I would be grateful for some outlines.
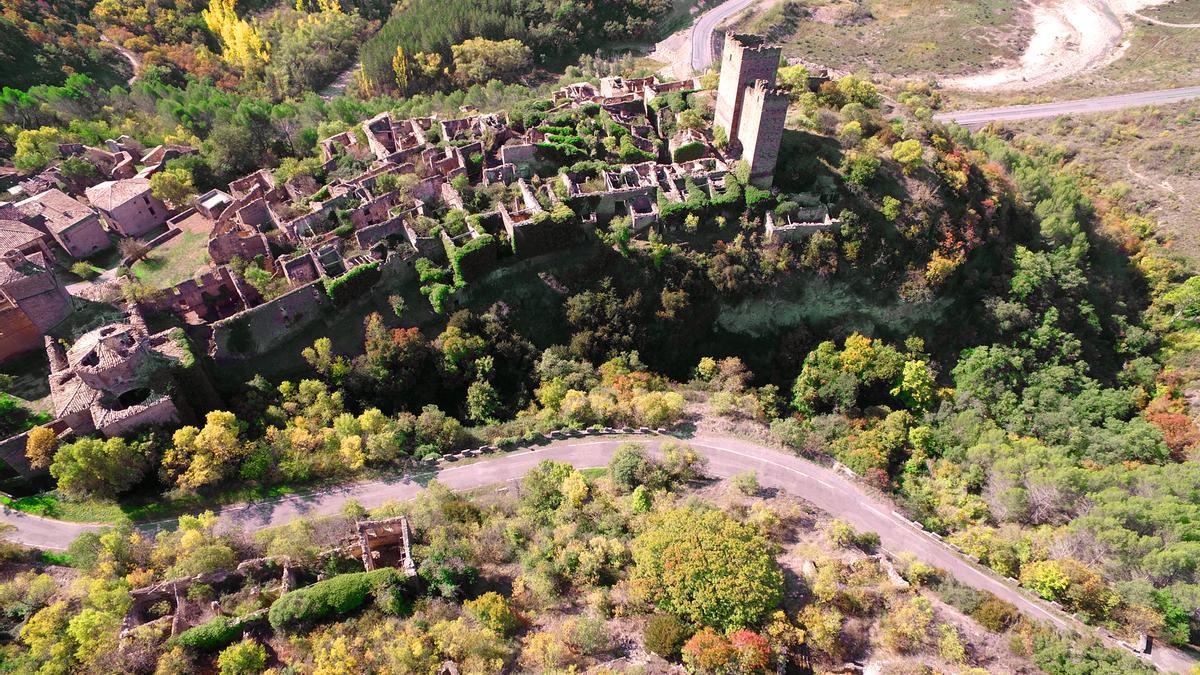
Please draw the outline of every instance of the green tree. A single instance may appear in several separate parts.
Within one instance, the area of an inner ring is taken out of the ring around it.
[[[644,483],[647,472],[651,465],[651,461],[640,444],[634,443],[622,443],[614,453],[610,459],[608,467],[609,474],[615,486],[624,491],[631,491]]]
[[[62,131],[53,127],[40,127],[42,128],[21,130],[16,137],[13,163],[16,168],[25,171],[31,172],[40,170],[59,157],[58,145],[66,140]]]
[[[485,82],[494,78],[501,78],[521,72],[528,67],[532,59],[532,51],[519,40],[509,39],[498,41],[479,37],[469,39],[451,47],[456,77],[465,82]]]
[[[51,475],[57,480],[59,489],[70,498],[81,499],[90,497],[111,498],[131,487],[141,480],[147,468],[148,462],[146,443],[115,437],[105,440],[85,438],[64,445],[59,448],[50,467]]]
[[[1070,579],[1056,560],[1046,560],[1033,562],[1022,566],[1020,578],[1022,585],[1026,586],[1045,599],[1057,601],[1063,598],[1070,585]]]
[[[58,444],[57,434],[48,427],[38,426],[29,431],[26,442],[26,456],[29,460],[32,467],[36,469],[48,468],[52,463]]]
[[[545,459],[526,475],[522,482],[521,499],[523,506],[540,515],[548,515],[558,509],[564,499],[561,488],[565,479],[573,473],[575,469],[569,464]]]
[[[218,664],[220,675],[256,675],[264,670],[267,660],[267,654],[264,647],[251,639],[247,638],[223,650],[218,657]]]
[[[736,522],[723,512],[693,508],[677,508],[655,516],[631,546],[635,565],[631,577],[660,609],[696,623],[726,631],[755,624],[778,605],[782,597],[783,579],[770,544],[756,528]]]
[[[468,613],[486,627],[505,637],[509,636],[519,627],[521,622],[520,617],[514,610],[507,599],[497,593],[489,591],[475,599],[465,602],[463,606]]]
[[[473,421],[480,423],[488,423],[495,422],[501,405],[498,393],[493,385],[485,379],[481,378],[472,382],[467,391],[467,415]]]
[[[913,139],[909,139],[898,142],[892,146],[891,153],[892,159],[898,162],[906,175],[910,174],[917,169],[923,166],[923,149],[919,141]]]
[[[194,490],[219,480],[236,467],[238,461],[245,455],[247,448],[240,438],[241,429],[236,416],[232,412],[212,411],[207,414],[204,427],[185,426],[174,433],[172,446],[164,454],[162,465],[164,477],[175,482],[178,487],[185,490]]]
[[[922,360],[907,360],[904,365],[900,381],[891,391],[892,395],[901,399],[909,408],[920,411],[928,409],[934,398],[934,387],[935,383],[926,361]]]
[[[197,194],[192,173],[185,167],[165,168],[150,177],[151,192],[154,196],[177,208],[182,207]]]
[[[647,620],[644,630],[644,642],[646,649],[670,661],[679,658],[681,648],[690,635],[686,625],[676,616],[669,614],[655,614]]]

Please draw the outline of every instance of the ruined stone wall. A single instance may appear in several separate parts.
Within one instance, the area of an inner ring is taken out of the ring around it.
[[[536,145],[532,144],[515,144],[503,146],[500,150],[500,159],[502,164],[517,164],[530,163],[534,161],[536,157]]]
[[[241,230],[215,236],[209,241],[208,246],[209,255],[216,264],[221,265],[227,264],[236,256],[248,261],[255,259],[259,255],[267,255],[269,251],[269,245],[264,235],[258,232],[251,234]]]
[[[270,221],[270,214],[265,200],[261,198],[252,201],[236,210],[236,217],[244,224],[257,227],[262,225]]]
[[[540,223],[528,222],[522,225],[509,229],[509,235],[513,250],[518,257],[525,258],[541,255],[567,246],[580,236],[581,230],[572,223],[558,224],[549,218]]]
[[[275,299],[212,324],[212,356],[219,360],[240,360],[264,353],[320,319],[329,302],[322,283],[318,280],[296,289]]]
[[[356,228],[362,228],[388,220],[390,209],[398,203],[398,196],[396,192],[390,192],[365,202],[349,213],[349,218]]]
[[[98,430],[107,437],[124,436],[141,427],[149,426],[177,424],[181,419],[177,407],[169,396],[163,396],[158,399],[144,404],[119,411],[109,411],[98,425]]]
[[[362,249],[366,249],[383,240],[394,235],[404,234],[405,224],[404,216],[398,216],[377,224],[361,228],[356,231],[355,236],[357,246]]]
[[[247,300],[242,295],[227,267],[221,266],[214,272],[205,272],[195,278],[186,280],[175,286],[164,290],[160,297],[150,300],[142,300],[141,305],[147,308],[159,311],[169,310],[181,313],[194,312],[202,316],[207,313],[205,294],[210,298],[227,296],[243,303]]]

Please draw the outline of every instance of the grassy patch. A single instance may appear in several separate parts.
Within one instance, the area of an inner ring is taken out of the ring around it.
[[[207,235],[200,232],[185,230],[179,235],[152,251],[147,258],[137,262],[130,269],[136,277],[144,283],[157,288],[168,288],[193,277],[200,268],[209,264],[211,260],[207,248]]]
[[[590,468],[582,469],[581,472],[585,477],[591,480],[594,480],[605,477],[609,474],[607,468],[601,467]]]
[[[212,495],[198,495],[173,498],[157,497],[152,501],[137,501],[122,503],[95,500],[75,501],[63,499],[53,492],[18,498],[0,497],[0,502],[15,510],[43,517],[72,522],[104,523],[141,522],[165,519],[226,505],[279,498],[298,492],[298,487],[290,485],[240,487]]]
[[[71,557],[65,553],[60,553],[45,551],[40,552],[40,559],[43,564],[51,565],[66,566],[71,565]]]
[[[0,496],[0,501],[11,508],[37,516],[72,522],[92,522],[115,523],[123,521],[127,518],[120,505],[113,502],[99,501],[70,501],[61,499],[52,494],[43,494],[12,499]]]
[[[1019,55],[1027,36],[1019,20],[1018,3],[1012,0],[794,0],[789,3],[764,3],[764,8],[738,21],[738,29],[771,35],[783,43],[785,56],[794,57],[844,70],[905,75],[928,73],[934,68],[943,73],[969,72],[981,69],[998,59],[1014,58]],[[789,4],[802,16],[797,20],[786,20],[785,4]]]
[[[671,10],[659,23],[657,33],[664,37],[689,26],[695,17],[716,5],[716,2],[706,2],[703,7],[696,7],[700,4],[698,0],[673,0]],[[697,8],[696,13],[691,12],[693,8]]]

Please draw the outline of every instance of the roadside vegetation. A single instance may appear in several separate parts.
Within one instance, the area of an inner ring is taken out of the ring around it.
[[[466,674],[512,671],[567,672],[616,663],[657,669],[678,663],[692,673],[771,673],[780,662],[834,668],[851,659],[877,661],[893,668],[936,667],[1018,671],[1037,665],[1046,672],[1149,672],[1137,660],[1087,642],[1072,644],[1019,617],[1011,604],[961,586],[909,557],[891,560],[875,553],[876,539],[825,517],[794,497],[759,495],[752,474],[722,484],[704,479],[704,466],[685,445],[674,446],[657,460],[636,444],[625,444],[605,469],[582,473],[565,464],[544,461],[522,480],[519,493],[484,488],[473,495],[456,494],[435,482],[411,503],[384,505],[369,516],[407,515],[413,531],[414,580],[389,566],[363,573],[350,527],[364,511],[351,503],[345,516],[301,521],[257,533],[220,534],[210,513],[182,519],[179,530],[150,537],[126,528],[83,536],[70,546],[70,567],[52,566],[22,572],[0,584],[11,640],[2,647],[0,662],[14,671],[112,671],[132,673],[267,672],[327,673],[345,671],[435,673],[448,660]],[[130,590],[194,575],[214,581],[191,583],[174,599],[132,608]],[[284,594],[279,581],[282,568],[298,587]],[[236,566],[249,577],[216,580]],[[132,630],[120,635],[127,615],[135,617]],[[182,630],[172,638],[170,627],[177,620]]]

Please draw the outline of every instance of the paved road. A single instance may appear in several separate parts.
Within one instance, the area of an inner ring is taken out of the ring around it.
[[[697,72],[703,72],[712,64],[714,57],[712,46],[712,36],[715,29],[718,25],[734,15],[759,1],[760,0],[727,0],[701,15],[694,24],[690,33],[689,38],[691,45],[691,65],[693,70]]]
[[[1060,115],[1099,113],[1137,107],[1181,102],[1200,98],[1200,86],[1178,88],[1049,103],[940,113],[934,116],[935,120],[942,122],[953,122],[969,127],[982,126],[993,121],[1013,121],[1062,116]]]
[[[973,564],[896,513],[889,504],[868,494],[852,481],[830,469],[798,457],[743,440],[721,436],[700,436],[685,441],[708,458],[707,474],[722,479],[753,469],[763,487],[780,489],[807,500],[819,508],[854,525],[857,530],[879,533],[882,546],[891,553],[911,552],[924,561],[945,570],[967,585],[991,592],[1017,606],[1028,615],[1064,630],[1091,633],[1092,629],[1017,590],[1016,586]],[[368,508],[415,497],[433,477],[453,489],[466,490],[518,480],[542,460],[552,459],[567,462],[579,468],[604,467],[617,447],[631,437],[566,439],[545,446],[465,463],[447,465],[431,473],[350,485],[306,495],[220,509],[218,529],[225,531],[250,531],[281,525],[300,517],[338,514],[350,499]],[[16,528],[3,534],[18,542],[42,548],[61,549],[81,533],[99,526],[52,521],[5,510],[0,521]],[[1156,666],[1174,672],[1185,672],[1197,661],[1179,651],[1157,648],[1153,656]],[[655,452],[665,439],[659,436],[633,437]]]

